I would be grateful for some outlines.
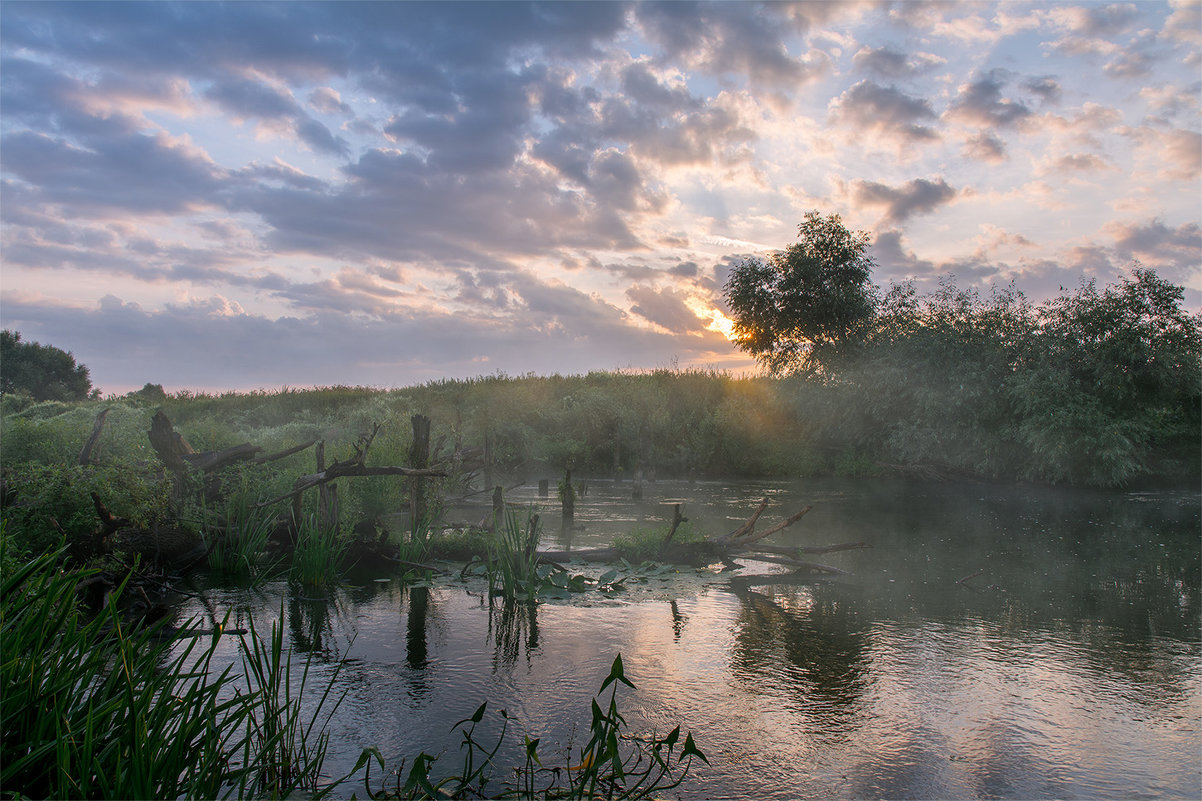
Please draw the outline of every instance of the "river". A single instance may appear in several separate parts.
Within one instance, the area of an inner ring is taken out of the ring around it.
[[[325,592],[291,589],[281,580],[252,589],[209,587],[208,606],[266,629],[281,613],[298,658],[312,652],[318,680],[342,663],[336,689],[347,693],[331,723],[331,775],[349,771],[363,747],[376,746],[393,766],[424,750],[455,763],[460,737],[449,728],[485,701],[517,722],[498,757],[503,764],[520,764],[523,732],[541,738],[545,758],[587,737],[590,700],[619,652],[636,689],[619,693],[619,705],[633,732],[690,730],[711,764],[698,764],[675,794],[688,798],[1202,798],[1202,603],[1200,599],[1200,495],[1193,491],[1103,491],[866,479],[783,482],[659,482],[647,486],[643,502],[631,501],[630,484],[594,480],[578,504],[572,546],[604,544],[615,534],[669,519],[674,502],[705,533],[732,531],[767,496],[766,526],[809,504],[814,511],[771,541],[809,546],[866,540],[873,547],[813,557],[851,574],[803,585],[731,584],[730,576],[781,569],[752,561],[735,573],[687,568],[648,575],[621,593],[592,592],[531,607],[490,604],[478,581],[441,580],[422,588],[404,587],[396,578],[361,578]],[[530,485],[509,491],[510,501],[540,506],[545,520],[558,521],[558,506]],[[468,519],[484,510],[484,499],[448,512]],[[224,637],[217,662],[234,659],[236,639]],[[499,732],[500,716],[489,714],[479,732]],[[183,618],[206,611],[193,599],[180,611]]]

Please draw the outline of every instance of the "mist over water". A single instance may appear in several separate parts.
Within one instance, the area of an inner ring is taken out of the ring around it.
[[[824,480],[802,484],[657,482],[640,505],[630,501],[630,483],[593,482],[577,506],[573,547],[601,544],[637,525],[657,525],[678,501],[701,532],[731,531],[765,496],[772,500],[763,527],[810,503],[815,510],[772,541],[812,545],[865,540],[874,547],[813,557],[854,575],[805,585],[731,585],[729,575],[683,569],[609,596],[594,592],[533,607],[489,604],[480,584],[438,583],[432,588],[404,588],[396,581],[359,580],[321,597],[296,593],[280,582],[257,591],[213,588],[206,593],[213,607],[253,613],[260,629],[283,608],[291,644],[299,653],[314,652],[322,676],[346,653],[339,684],[348,694],[332,723],[333,776],[349,770],[363,747],[377,745],[392,767],[424,750],[455,764],[460,739],[449,727],[489,701],[488,727],[499,732],[501,708],[519,723],[498,756],[502,766],[521,762],[521,733],[543,737],[544,758],[587,736],[589,702],[618,652],[638,689],[619,696],[632,732],[691,730],[712,764],[697,765],[680,794],[693,798],[1197,798],[1202,787],[1202,655],[1198,493],[1087,491],[973,484]],[[530,486],[510,491],[510,501],[540,503],[549,532],[557,531],[557,503]],[[778,567],[748,562],[741,574],[773,572]],[[226,640],[222,653],[235,659],[235,642]]]

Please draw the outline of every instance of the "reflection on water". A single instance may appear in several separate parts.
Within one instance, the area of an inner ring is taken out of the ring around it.
[[[283,613],[294,650],[313,654],[327,672],[345,656],[340,682],[347,696],[332,724],[333,773],[350,768],[362,747],[375,744],[394,765],[420,751],[458,753],[448,727],[485,701],[523,723],[497,757],[505,764],[521,762],[521,733],[540,736],[549,756],[587,731],[589,701],[618,651],[638,689],[622,696],[622,709],[633,731],[691,729],[713,764],[699,767],[681,792],[685,797],[864,798],[1196,798],[1202,795],[1202,669],[1198,494],[1194,493],[1098,493],[900,483],[781,485],[670,485],[660,482],[640,506],[595,483],[577,508],[577,544],[594,544],[681,503],[708,532],[731,530],[768,494],[779,518],[810,502],[816,509],[775,541],[811,544],[868,540],[874,548],[820,557],[854,575],[806,585],[730,584],[726,575],[685,573],[635,586],[621,598],[588,594],[569,604],[488,604],[484,586],[449,582],[425,589],[367,580],[323,594],[273,584],[263,590],[209,589],[205,600],[219,612],[252,613],[261,630]],[[770,572],[762,563],[743,572]]]

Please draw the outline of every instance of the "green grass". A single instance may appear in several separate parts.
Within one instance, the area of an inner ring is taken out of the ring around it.
[[[537,548],[541,534],[541,522],[538,515],[527,509],[522,515],[515,509],[507,509],[503,520],[497,521],[496,531],[488,541],[489,545],[486,563],[490,595],[500,595],[511,600],[532,600],[536,598],[547,577],[539,571]]]
[[[224,577],[256,576],[264,577],[271,572],[272,565],[266,562],[265,556],[270,536],[277,520],[268,510],[255,508],[243,497],[234,497],[227,503],[224,516],[218,520],[213,520],[202,527],[202,536],[208,548],[208,564],[212,572]]]
[[[344,560],[350,545],[349,541],[341,535],[336,525],[323,526],[316,519],[310,519],[301,525],[293,552],[289,576],[293,579],[307,585],[317,585],[337,581],[344,569]]]

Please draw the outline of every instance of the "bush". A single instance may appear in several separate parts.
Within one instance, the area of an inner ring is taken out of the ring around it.
[[[5,471],[5,497],[0,512],[9,536],[9,546],[23,556],[38,555],[54,549],[65,537],[77,555],[87,556],[97,548],[95,537],[100,522],[89,493],[96,492],[114,515],[128,519],[134,526],[149,527],[160,521],[169,508],[170,486],[160,475],[128,462],[114,462],[102,466],[54,465],[19,465]]]

